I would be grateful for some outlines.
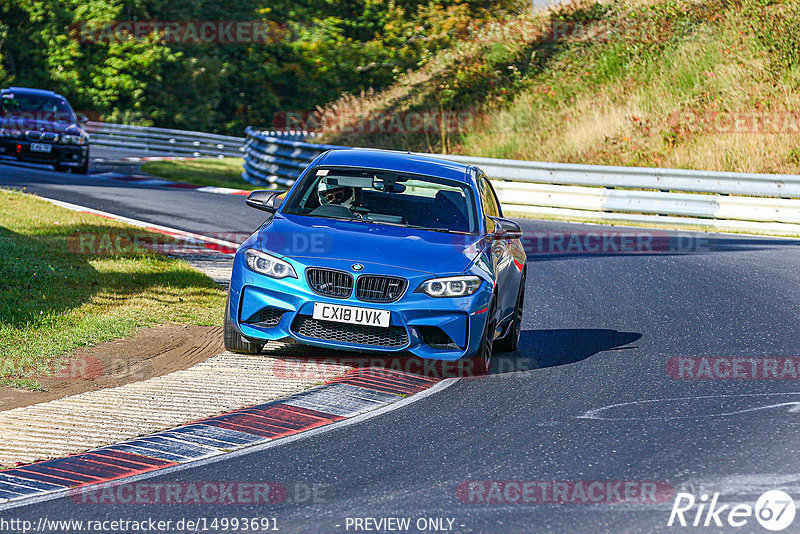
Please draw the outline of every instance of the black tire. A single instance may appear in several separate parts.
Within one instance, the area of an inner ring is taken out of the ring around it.
[[[60,164],[54,164],[53,166],[55,171],[58,172],[66,172],[68,171],[68,167],[65,166]]]
[[[488,374],[493,350],[494,340],[491,338],[496,327],[496,323],[494,317],[496,312],[493,300],[488,311],[488,318],[483,332],[481,338],[481,342],[479,352],[471,358],[473,376]]]
[[[252,355],[261,353],[265,344],[260,344],[252,343],[244,339],[232,323],[229,316],[229,303],[226,299],[225,309],[224,332],[224,345],[226,350],[232,352],[242,354],[248,354]]]
[[[505,336],[496,342],[493,349],[498,352],[516,352],[518,348],[522,327],[522,320],[524,309],[525,276],[524,275],[518,292],[517,300],[512,321]]]
[[[87,157],[82,163],[81,165],[72,169],[72,172],[78,174],[87,174],[89,167],[89,158]]]

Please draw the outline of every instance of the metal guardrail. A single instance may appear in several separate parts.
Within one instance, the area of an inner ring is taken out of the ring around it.
[[[246,137],[244,148],[244,171],[242,176],[245,181],[254,184],[273,184],[285,186],[290,186],[310,162],[321,153],[333,149],[345,149],[351,147],[307,143],[299,140],[292,140],[277,136],[275,132],[257,130],[249,127],[245,129]]]
[[[199,132],[96,122],[87,122],[86,128],[90,135],[90,145],[99,146],[187,157],[244,157],[244,138]],[[277,138],[303,140],[309,135],[305,132],[270,132]]]
[[[600,166],[523,161],[450,155],[424,154],[480,167],[492,180],[504,209],[509,212],[540,216],[555,216],[578,220],[608,220],[645,223],[666,223],[781,235],[800,235],[800,176],[649,168]],[[246,131],[244,178],[251,183],[289,186],[314,157],[327,150],[351,148],[342,146],[313,144],[286,140],[248,127]]]

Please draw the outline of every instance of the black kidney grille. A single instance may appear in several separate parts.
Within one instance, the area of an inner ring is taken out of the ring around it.
[[[298,315],[293,322],[292,331],[303,337],[361,345],[389,348],[401,348],[407,345],[409,341],[406,329],[401,326],[390,326],[386,328],[374,326],[339,323],[314,319],[310,316]]]
[[[332,270],[315,268],[311,268],[306,271],[307,280],[312,290],[320,294],[340,298],[347,298],[352,294],[353,280],[352,276],[348,273]]]
[[[253,324],[259,326],[271,327],[278,325],[283,315],[286,311],[278,308],[270,307],[266,307],[261,310],[252,316],[245,322],[248,324]]]
[[[372,302],[392,302],[397,300],[402,296],[407,286],[407,280],[400,278],[381,276],[363,275],[358,278],[356,293],[358,299],[363,301]]]

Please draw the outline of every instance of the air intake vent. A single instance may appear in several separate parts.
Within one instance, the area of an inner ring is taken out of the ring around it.
[[[309,285],[313,291],[319,294],[339,298],[347,298],[352,294],[353,280],[351,275],[345,272],[325,269],[313,268],[306,270],[306,275]]]
[[[308,316],[297,315],[291,328],[298,335],[309,338],[369,346],[389,348],[401,348],[406,346],[410,341],[405,327],[393,325],[387,328],[381,327],[340,323],[318,320]]]
[[[393,302],[399,299],[403,294],[407,286],[407,280],[400,278],[381,276],[363,275],[358,278],[356,294],[358,299],[367,302]]]
[[[435,326],[417,326],[416,328],[421,335],[423,343],[437,349],[454,350],[459,348],[457,344],[442,330]]]
[[[265,307],[245,321],[248,324],[253,324],[257,326],[272,327],[278,325],[283,315],[286,311],[282,309],[271,307]]]

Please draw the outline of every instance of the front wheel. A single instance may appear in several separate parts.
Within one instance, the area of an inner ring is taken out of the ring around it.
[[[226,299],[225,309],[224,332],[224,343],[225,349],[231,352],[242,354],[260,354],[264,345],[246,341],[236,329],[232,323],[229,316],[229,303]]]
[[[88,156],[87,156],[80,166],[72,168],[72,172],[78,174],[87,174],[89,166],[89,160]]]
[[[522,326],[522,318],[524,310],[524,300],[525,278],[523,277],[518,293],[517,300],[511,325],[509,326],[507,334],[501,339],[496,342],[494,347],[497,352],[513,352],[517,351],[521,334]]]
[[[474,376],[488,374],[491,360],[494,342],[494,335],[496,327],[494,316],[495,314],[494,303],[489,307],[486,324],[481,339],[480,348],[477,354],[471,358],[473,372]]]

